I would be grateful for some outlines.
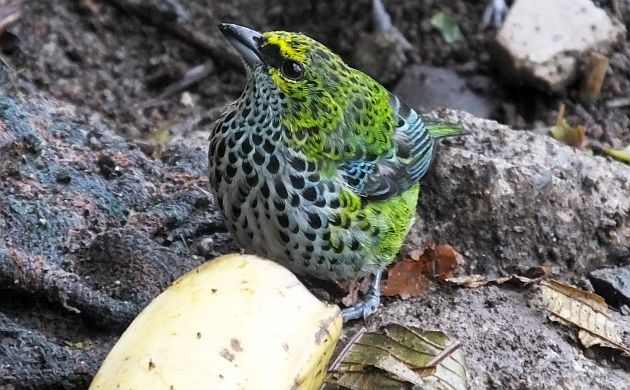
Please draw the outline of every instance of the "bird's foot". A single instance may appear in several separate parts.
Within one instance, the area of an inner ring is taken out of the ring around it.
[[[342,310],[342,314],[343,322],[346,323],[351,320],[362,318],[365,320],[371,315],[376,312],[380,303],[380,296],[379,291],[371,287],[365,295],[362,300],[354,305]]]
[[[488,3],[483,14],[480,27],[484,29],[488,27],[498,28],[502,25],[508,11],[508,7],[505,0],[488,0]]]

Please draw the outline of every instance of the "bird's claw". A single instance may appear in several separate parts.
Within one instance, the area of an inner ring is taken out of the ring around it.
[[[504,21],[508,11],[508,7],[505,0],[488,0],[488,3],[484,11],[481,22],[480,26],[482,30],[490,26],[494,28],[498,28],[502,25]]]
[[[352,306],[342,310],[342,314],[343,322],[346,323],[351,320],[362,318],[366,321],[368,317],[376,312],[380,303],[380,298],[378,292],[371,288],[366,294],[361,301]]]

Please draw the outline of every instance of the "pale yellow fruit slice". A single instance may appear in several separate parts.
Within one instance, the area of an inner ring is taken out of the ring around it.
[[[319,301],[287,270],[276,263],[249,255],[226,255],[210,261],[184,275],[149,304],[131,324],[109,354],[91,383],[91,389],[318,389],[324,379],[327,364],[341,332],[342,319],[338,308]]]

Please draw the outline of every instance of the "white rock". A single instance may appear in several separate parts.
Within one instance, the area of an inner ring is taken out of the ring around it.
[[[525,81],[543,89],[561,93],[570,82],[575,79],[580,59],[591,51],[607,54],[613,44],[625,36],[625,27],[620,23],[612,19],[601,9],[597,7],[589,0],[516,0],[512,7],[504,24],[496,38],[496,58],[505,77],[518,83]]]

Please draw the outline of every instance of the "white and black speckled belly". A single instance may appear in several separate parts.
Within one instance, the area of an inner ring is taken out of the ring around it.
[[[275,96],[255,96],[250,99],[247,88],[243,96],[215,129],[210,139],[209,162],[209,172],[210,182],[217,196],[217,202],[224,216],[227,228],[239,246],[248,251],[281,263],[296,273],[307,274],[320,278],[334,280],[356,276],[366,261],[359,250],[361,237],[350,232],[335,246],[331,245],[331,227],[340,208],[337,190],[340,184],[337,178],[329,179],[321,178],[315,163],[305,161],[300,154],[285,145],[282,139],[282,127],[276,113],[280,103]],[[262,99],[264,103],[255,104],[255,98]]]

